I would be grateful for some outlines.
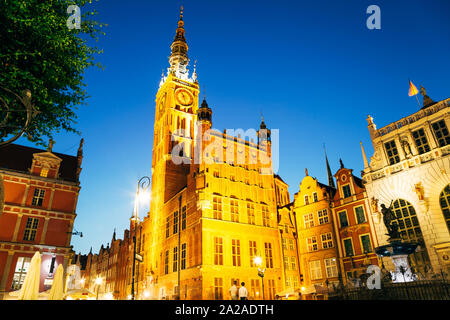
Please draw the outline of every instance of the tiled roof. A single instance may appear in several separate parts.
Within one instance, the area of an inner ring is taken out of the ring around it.
[[[0,168],[3,169],[20,172],[28,174],[32,164],[33,154],[38,153],[47,152],[45,150],[13,144],[11,144],[4,147],[0,148]],[[59,172],[59,179],[74,182],[78,182],[76,173],[78,164],[77,157],[59,153],[51,152],[62,160]]]

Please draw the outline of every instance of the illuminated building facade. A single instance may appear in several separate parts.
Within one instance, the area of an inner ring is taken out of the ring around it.
[[[232,281],[245,282],[251,299],[261,298],[273,299],[276,292],[283,289],[282,276],[282,263],[279,234],[277,223],[277,206],[271,156],[271,136],[263,121],[253,140],[212,129],[212,110],[204,99],[199,107],[199,86],[195,69],[191,77],[188,73],[188,47],[185,37],[184,23],[181,15],[169,59],[170,65],[167,76],[163,77],[156,98],[153,150],[150,214],[142,221],[144,242],[144,272],[152,299],[228,299]],[[256,256],[261,257],[264,271],[264,286],[258,274],[258,267],[253,263]]]
[[[450,98],[436,103],[426,94],[425,89],[421,88],[421,93],[423,97],[423,107],[414,113],[377,130],[371,116],[367,117],[369,131],[374,149],[374,153],[369,163],[364,152],[364,171],[363,178],[373,209],[374,232],[380,245],[386,245],[388,238],[381,211],[381,205],[392,206],[401,235],[406,240],[420,243],[420,250],[409,257],[409,263],[420,277],[426,277],[430,272],[439,273],[441,270],[448,273],[450,264],[450,236],[449,232],[450,222],[450,136],[449,132],[450,122]],[[383,259],[384,264],[393,268],[390,259]]]
[[[356,285],[361,285],[360,280],[361,275],[366,274],[368,265],[379,265],[378,259],[375,253],[374,248],[378,246],[377,239],[374,235],[373,220],[369,201],[365,188],[361,179],[353,175],[353,170],[345,168],[341,160],[341,167],[334,176],[336,179],[336,191],[333,201],[333,206],[332,210],[337,242],[337,247],[339,251],[339,259],[343,282],[352,281]]]
[[[338,282],[339,267],[338,258],[339,258],[336,241],[335,232],[333,225],[332,204],[336,189],[318,182],[315,178],[309,176],[306,169],[306,175],[300,184],[300,189],[294,196],[293,209],[296,218],[298,234],[302,288],[302,295],[303,299],[326,299],[326,287]]]
[[[77,156],[73,156],[52,152],[52,141],[47,151],[13,144],[0,149],[0,172],[3,176],[5,195],[4,211],[0,216],[0,296],[6,292],[18,290],[23,282],[31,259],[37,250],[42,254],[40,292],[50,288],[56,268],[60,264],[66,267],[71,260],[73,253],[70,246],[74,221],[76,216],[76,208],[80,186],[79,177],[83,155],[81,142]]]

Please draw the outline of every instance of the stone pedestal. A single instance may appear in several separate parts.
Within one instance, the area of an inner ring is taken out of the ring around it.
[[[405,255],[394,255],[390,257],[392,261],[395,266],[395,270],[391,272],[392,278],[392,282],[395,283],[407,282],[416,281],[417,279],[416,275],[412,273],[407,259],[408,258],[408,254],[403,254]]]

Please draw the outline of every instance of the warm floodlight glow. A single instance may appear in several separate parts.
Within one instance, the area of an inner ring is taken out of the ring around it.
[[[97,285],[101,285],[102,283],[102,278],[101,277],[97,277],[95,281],[95,282]]]
[[[258,266],[260,266],[262,263],[262,258],[258,256],[255,256],[253,262],[254,260],[254,264]]]
[[[110,293],[105,294],[104,298],[107,300],[113,300],[113,296],[112,293],[108,292]]]
[[[150,296],[150,292],[147,290],[145,290],[144,293],[144,297],[147,298]]]
[[[136,196],[136,202],[139,204],[145,204],[149,202],[150,198],[150,192],[148,191],[144,191],[140,190],[138,194]]]
[[[80,283],[83,287],[85,283],[85,279],[83,278],[81,280],[80,278]]]

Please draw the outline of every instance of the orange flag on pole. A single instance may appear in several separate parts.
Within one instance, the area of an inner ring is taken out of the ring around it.
[[[412,82],[409,79],[409,95],[410,97],[413,96],[417,95],[419,92]]]

